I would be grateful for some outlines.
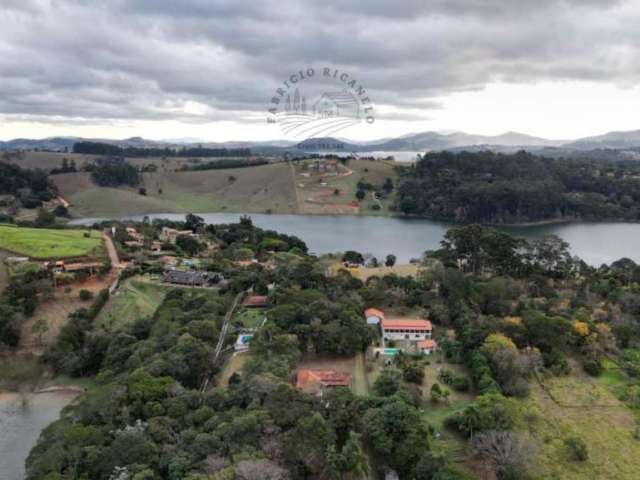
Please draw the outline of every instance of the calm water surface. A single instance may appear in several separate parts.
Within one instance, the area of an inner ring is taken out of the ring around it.
[[[27,394],[27,402],[23,404],[22,400],[18,394],[10,393],[0,393],[0,480],[22,480],[25,474],[24,463],[31,449],[35,444],[42,430],[49,424],[57,419],[63,407],[70,403],[77,394],[68,392],[51,392],[53,393]]]
[[[395,254],[401,263],[420,257],[425,250],[437,248],[447,228],[447,224],[421,219],[411,219],[376,217],[262,214],[250,214],[255,224],[260,227],[298,236],[306,242],[312,252],[320,254],[351,249],[372,254],[380,259],[391,253]],[[573,223],[569,224],[506,228],[510,233],[530,239],[547,234],[555,234],[571,244],[571,252],[595,267],[627,256],[640,264],[640,224],[624,223]],[[209,224],[237,222],[241,214],[217,213],[199,213]],[[166,218],[183,221],[184,214],[151,214],[150,218]],[[88,224],[104,218],[85,218],[72,221],[76,224]],[[128,217],[128,219],[141,220],[142,216]]]

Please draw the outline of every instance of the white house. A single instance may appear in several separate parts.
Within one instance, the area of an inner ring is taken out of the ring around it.
[[[419,319],[387,319],[383,318],[381,321],[382,332],[384,340],[399,340],[422,341],[431,338],[432,332],[432,325],[429,320]]]
[[[425,355],[431,355],[437,348],[437,343],[435,340],[431,339],[425,339],[427,340],[420,341],[416,344],[421,353]]]
[[[366,319],[368,325],[378,325],[385,317],[383,312],[377,309],[373,308],[369,308],[364,311]]]

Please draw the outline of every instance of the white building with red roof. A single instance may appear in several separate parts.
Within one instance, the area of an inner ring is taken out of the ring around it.
[[[384,341],[397,340],[422,341],[431,338],[433,329],[430,321],[422,319],[408,319],[404,318],[392,319],[387,319],[383,318],[381,322],[382,333]]]

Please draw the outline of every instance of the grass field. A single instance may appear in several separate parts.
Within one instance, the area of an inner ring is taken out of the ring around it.
[[[260,311],[260,309],[245,309],[234,316],[233,321],[236,324],[241,327],[255,329],[261,326],[264,320],[265,316],[264,312]]]
[[[85,237],[86,230],[39,229],[8,226],[0,226],[0,249],[38,259],[80,257],[98,253],[102,246],[101,233],[92,230],[89,238]]]
[[[640,466],[640,442],[632,437],[632,432],[635,427],[636,418],[633,412],[616,398],[599,380],[581,376],[571,376],[544,380],[543,387],[533,381],[530,397],[526,404],[538,412],[537,420],[530,425],[531,431],[540,444],[540,452],[536,463],[539,469],[536,478],[554,478],[570,480],[587,479],[603,479],[630,480],[639,478]],[[582,438],[588,446],[589,458],[586,462],[576,462],[570,456],[563,442],[569,435],[576,435]]]
[[[263,213],[269,211],[280,213],[298,213],[298,207],[289,166],[283,163],[246,168],[184,172],[176,172],[170,169],[143,174],[143,183],[148,195],[139,195],[137,188],[114,188],[98,187],[92,183],[87,173],[75,173],[52,176],[62,195],[72,203],[71,213],[76,216],[115,216],[154,213],[220,212],[249,213]]]
[[[169,288],[149,281],[145,281],[140,277],[133,277],[121,283],[116,294],[111,297],[96,319],[94,323],[96,327],[101,327],[106,328],[112,331],[120,328],[127,323],[139,318],[152,315],[162,302],[165,294]]]

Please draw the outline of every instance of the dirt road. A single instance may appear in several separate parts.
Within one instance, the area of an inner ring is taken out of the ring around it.
[[[105,243],[106,248],[113,268],[121,268],[122,266],[119,259],[118,254],[112,239],[109,235],[103,232],[102,237]]]

